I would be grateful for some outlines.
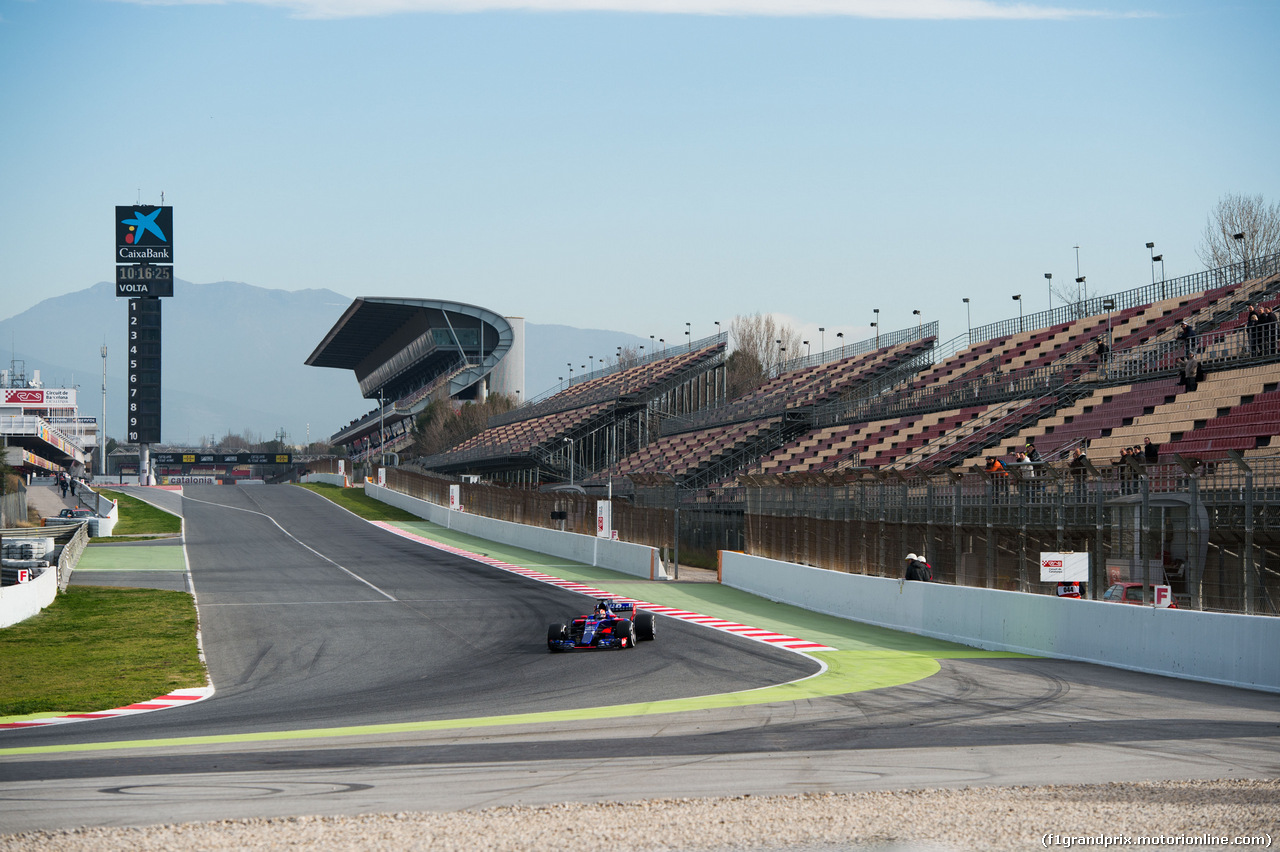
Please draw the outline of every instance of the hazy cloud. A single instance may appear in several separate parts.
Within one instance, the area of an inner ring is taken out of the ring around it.
[[[417,12],[465,13],[497,11],[560,12],[615,12],[661,14],[792,17],[825,16],[917,20],[1062,20],[1089,17],[1129,16],[1134,13],[1069,8],[1025,2],[1001,2],[997,0],[123,0],[148,5],[197,5],[249,3],[291,10],[296,16],[315,19],[383,16]]]

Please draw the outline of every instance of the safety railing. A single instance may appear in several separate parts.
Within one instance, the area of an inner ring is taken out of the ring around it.
[[[1261,278],[1280,272],[1280,253],[1142,286],[1111,295],[1100,295],[1048,310],[1011,318],[974,328],[970,334],[971,341],[975,344],[1014,334],[1039,330],[1093,316],[1101,316],[1111,312],[1148,305],[1161,300],[1188,295],[1257,278]]]

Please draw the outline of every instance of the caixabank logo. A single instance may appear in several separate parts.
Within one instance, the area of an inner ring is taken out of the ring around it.
[[[116,206],[116,263],[150,263],[173,264],[172,241],[172,206]]]

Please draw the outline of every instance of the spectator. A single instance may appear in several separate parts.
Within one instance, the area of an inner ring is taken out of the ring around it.
[[[1157,464],[1159,461],[1159,445],[1152,443],[1149,436],[1144,439],[1143,453],[1146,464]]]
[[[1262,354],[1260,317],[1255,310],[1250,305],[1250,311],[1245,325],[1246,329],[1246,346],[1250,355],[1258,355]]]
[[[1025,447],[1025,453],[1028,461],[1034,464],[1042,462],[1042,458],[1035,446],[1033,442],[1029,440]]]
[[[1024,500],[1032,498],[1039,493],[1035,486],[1036,469],[1029,453],[1035,451],[1034,446],[1028,445],[1031,452],[1018,452],[1015,457],[1015,461],[1019,464],[1021,477],[1020,492]]]
[[[1121,494],[1127,494],[1131,492],[1131,486],[1133,478],[1133,472],[1129,464],[1129,460],[1132,454],[1131,448],[1122,448],[1119,457],[1112,460],[1112,465],[1115,471]]]
[[[1087,475],[1086,454],[1082,448],[1077,447],[1073,452],[1068,466],[1074,482],[1075,488],[1075,494],[1078,496],[1083,494],[1085,490],[1085,483]]]
[[[1204,380],[1205,376],[1203,369],[1196,359],[1184,357],[1178,359],[1177,363],[1179,374],[1178,383],[1190,391],[1196,391],[1199,382]]]
[[[1264,354],[1271,356],[1276,354],[1277,344],[1277,316],[1270,307],[1259,307],[1259,326],[1262,330],[1263,350]]]
[[[1192,357],[1195,344],[1196,334],[1193,328],[1184,320],[1179,325],[1179,330],[1177,336],[1177,340],[1182,341],[1184,345],[1184,352],[1187,358]]]
[[[909,553],[905,558],[906,567],[904,580],[930,582],[933,580],[933,574],[931,566],[921,557],[913,553]]]
[[[1007,477],[1008,473],[1005,469],[1003,465],[997,457],[993,456],[988,458],[985,470],[989,475],[996,476]]]
[[[1095,341],[1099,368],[1105,370],[1110,350],[1109,346],[1103,336],[1099,335]]]

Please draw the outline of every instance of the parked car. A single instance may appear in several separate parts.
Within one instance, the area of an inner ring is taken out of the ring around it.
[[[1144,605],[1143,583],[1139,582],[1121,582],[1113,584],[1107,588],[1102,597],[1102,601]],[[1171,597],[1168,608],[1177,608],[1176,602]],[[1147,586],[1151,591],[1151,596],[1154,600],[1155,586]]]

